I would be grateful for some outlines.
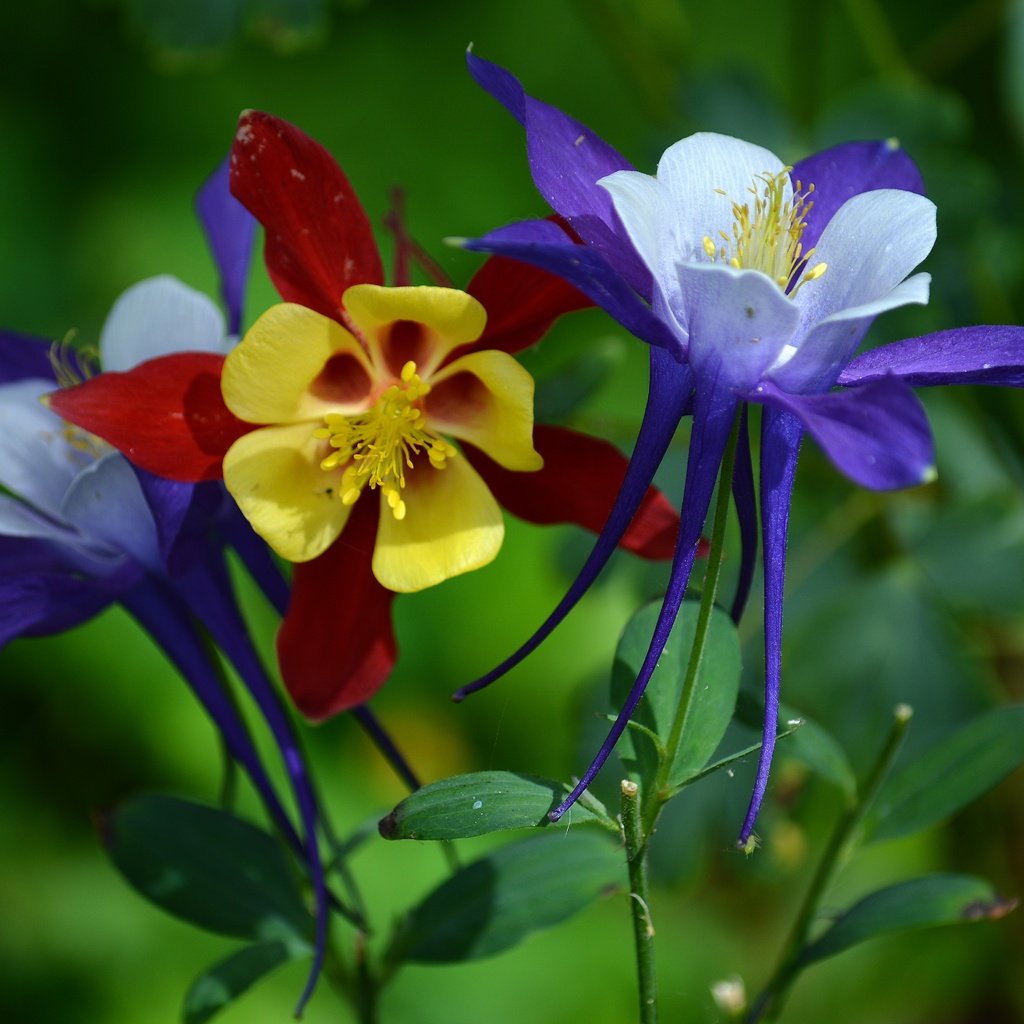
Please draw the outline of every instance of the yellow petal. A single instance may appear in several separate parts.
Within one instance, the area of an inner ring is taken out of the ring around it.
[[[532,445],[534,382],[529,373],[509,355],[497,350],[485,350],[460,357],[431,378],[431,391],[424,401],[425,415],[431,429],[472,443],[505,468],[516,471],[533,471],[542,468],[543,461]]]
[[[407,485],[401,494],[407,506],[404,518],[397,521],[383,498],[381,504],[381,518],[372,564],[374,575],[383,586],[398,592],[414,592],[483,566],[492,561],[500,549],[504,534],[504,525],[501,511],[483,480],[462,456],[449,459],[444,470],[419,465],[407,475]]]
[[[345,311],[352,323],[361,333],[379,370],[397,377],[406,361],[415,361],[420,378],[426,379],[453,349],[478,339],[486,323],[486,311],[478,301],[464,292],[453,289],[427,286],[393,287],[359,284],[346,289],[342,300]]]
[[[343,504],[338,493],[342,470],[324,472],[318,463],[330,449],[321,441],[313,440],[311,424],[266,427],[246,434],[233,444],[224,458],[224,478],[226,486],[255,530],[281,557],[293,562],[305,562],[321,554],[340,534],[351,508]]]
[[[320,419],[326,412],[353,413],[368,408],[374,372],[358,341],[338,323],[298,304],[285,303],[271,307],[254,323],[237,347],[227,355],[222,376],[222,394],[230,410],[249,423],[271,424]]]

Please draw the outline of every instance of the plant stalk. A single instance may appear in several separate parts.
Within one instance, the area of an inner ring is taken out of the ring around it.
[[[658,1016],[656,967],[654,941],[655,933],[649,907],[647,853],[648,845],[641,828],[638,787],[635,782],[624,779],[621,783],[621,817],[625,846],[630,887],[630,901],[635,943],[638,981],[640,1024],[657,1024]]]
[[[909,705],[901,704],[894,709],[893,723],[888,736],[863,786],[858,800],[840,816],[795,920],[778,967],[748,1014],[745,1024],[768,1023],[777,1020],[793,983],[800,972],[800,961],[812,924],[818,915],[820,902],[838,866],[846,860],[855,841],[855,833],[875,799],[897,755],[913,712]]]

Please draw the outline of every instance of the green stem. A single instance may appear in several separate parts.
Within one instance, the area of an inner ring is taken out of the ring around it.
[[[655,933],[649,907],[647,856],[648,845],[641,828],[638,794],[638,784],[624,779],[621,783],[621,812],[630,887],[630,898],[636,953],[639,996],[640,1024],[657,1024],[658,1017],[657,998],[657,980],[654,943]]]
[[[650,836],[662,807],[671,794],[669,780],[672,768],[677,758],[688,719],[691,711],[722,567],[732,477],[741,420],[738,412],[724,455],[720,471],[711,542],[695,633],[680,698],[665,745],[665,755],[660,764],[653,790],[645,802],[643,835]]]
[[[913,713],[909,705],[901,704],[894,709],[893,723],[886,741],[862,788],[859,800],[841,815],[819,863],[817,871],[805,896],[787,941],[778,967],[746,1018],[747,1024],[763,1021],[767,1024],[778,1019],[790,989],[800,970],[800,961],[812,924],[818,915],[820,902],[834,875],[836,869],[848,856],[854,844],[856,831],[875,799],[896,757]]]

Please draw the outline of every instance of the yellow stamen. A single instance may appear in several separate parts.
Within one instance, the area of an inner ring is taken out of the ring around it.
[[[813,206],[814,185],[810,184],[805,191],[798,180],[792,197],[784,201],[785,188],[792,168],[788,167],[773,175],[767,172],[756,177],[754,183],[748,190],[753,197],[753,202],[732,202],[733,225],[731,235],[721,230],[719,236],[724,244],[719,246],[709,235],[703,238],[703,248],[712,261],[721,261],[736,269],[754,269],[769,275],[791,299],[804,284],[819,278],[825,273],[828,264],[822,263],[807,267],[815,249],[803,251],[801,238],[806,227],[806,216]],[[721,189],[715,189],[717,194],[726,195]]]
[[[364,487],[380,488],[395,520],[403,520],[407,509],[401,493],[406,484],[406,470],[413,468],[415,455],[425,451],[431,467],[444,470],[447,460],[457,455],[457,450],[427,427],[424,413],[417,403],[430,392],[430,386],[420,379],[415,362],[410,360],[401,368],[400,382],[390,385],[367,412],[352,416],[330,413],[324,417],[324,426],[313,431],[313,438],[326,441],[334,450],[322,459],[320,466],[327,472],[345,464],[339,491],[343,504],[353,505]]]

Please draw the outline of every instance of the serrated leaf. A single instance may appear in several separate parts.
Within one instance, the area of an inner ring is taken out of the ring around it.
[[[306,947],[280,942],[267,942],[243,948],[207,970],[195,980],[186,995],[183,1006],[183,1024],[204,1024],[264,976],[282,964],[295,958],[309,956],[310,950]]]
[[[389,962],[453,963],[494,955],[514,946],[533,931],[553,926],[581,910],[599,896],[625,883],[625,861],[622,851],[600,833],[558,831],[509,844],[463,868],[435,889],[413,910],[397,931],[387,956]]]
[[[972,876],[953,874],[940,874],[917,879],[889,887],[867,896],[842,914],[823,935],[805,949],[800,959],[801,967],[834,955],[868,939],[892,932],[922,927],[967,922],[1002,917],[1016,906],[1017,901],[1003,899],[987,881]]]
[[[738,692],[741,666],[740,647],[735,627],[727,615],[716,607],[712,613],[703,657],[697,678],[694,697],[679,752],[667,781],[677,787],[700,772],[715,752],[733,715]],[[634,717],[636,721],[652,730],[664,744],[678,705],[696,629],[699,607],[695,602],[684,602],[665,648]],[[622,705],[643,663],[660,609],[660,602],[653,602],[640,609],[628,623],[617,648],[612,676],[612,697],[615,707]],[[658,770],[658,753],[653,743],[637,730],[627,730],[619,744],[630,776],[651,785]]]
[[[569,790],[562,783],[504,771],[489,771],[456,776],[424,786],[402,801],[379,825],[380,834],[387,839],[445,840],[471,837],[502,830],[550,825],[546,815],[563,800]],[[561,821],[560,826],[600,820],[594,812],[578,802]]]
[[[131,799],[100,820],[101,834],[113,861],[129,883],[145,897],[175,916],[216,933],[260,941],[280,940],[305,944],[313,926],[283,849],[271,835],[227,812],[168,796],[152,795]]]
[[[947,818],[986,792],[1024,762],[1024,703],[996,709],[974,720],[954,735],[941,742],[885,783],[865,821],[864,833],[867,840],[889,839],[915,832]]]

